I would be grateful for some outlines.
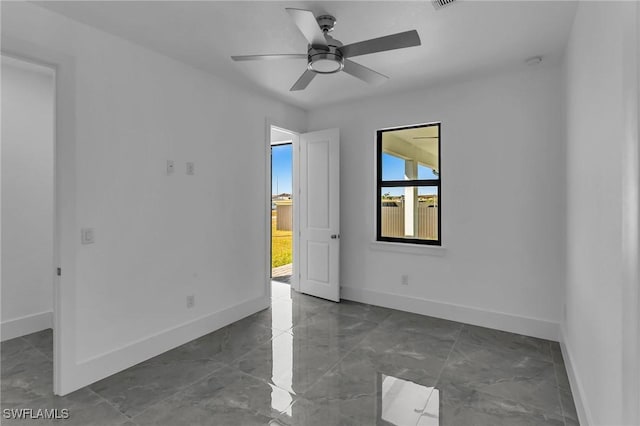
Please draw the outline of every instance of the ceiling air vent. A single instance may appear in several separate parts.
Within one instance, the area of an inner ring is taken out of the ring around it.
[[[456,1],[457,0],[432,0],[432,3],[435,9],[437,10],[442,8]]]

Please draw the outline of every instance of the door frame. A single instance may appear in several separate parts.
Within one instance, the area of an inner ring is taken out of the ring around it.
[[[75,61],[73,57],[49,50],[40,46],[10,37],[3,37],[1,54],[13,58],[54,69],[53,189],[53,257],[52,261],[53,303],[53,392],[57,395],[64,395],[74,389],[74,377],[77,366],[75,355],[75,259],[75,164]],[[58,266],[63,268],[61,277],[56,274]]]
[[[635,51],[627,61],[623,78],[624,86],[630,88],[625,98],[626,125],[624,131],[623,160],[623,180],[622,184],[623,196],[623,210],[622,225],[623,243],[622,322],[623,344],[622,353],[623,371],[626,373],[623,378],[623,399],[622,403],[624,424],[638,424],[640,420],[640,271],[639,263],[640,255],[640,164],[640,153],[638,149],[640,130],[640,121],[638,117],[640,106],[640,6],[634,3],[625,17],[623,32],[625,47]]]
[[[299,200],[300,189],[299,184],[299,171],[300,133],[283,126],[277,121],[268,117],[265,121],[265,166],[265,232],[266,237],[265,244],[265,274],[266,278],[265,289],[266,298],[271,296],[271,218],[272,211],[271,208],[272,177],[271,156],[271,129],[274,128],[292,134],[292,154],[293,158],[292,171],[292,182],[293,218],[292,232],[293,230],[293,261],[292,274],[290,284],[292,289],[296,291],[300,291],[299,274],[299,237],[300,233],[299,224],[299,203],[295,200]]]

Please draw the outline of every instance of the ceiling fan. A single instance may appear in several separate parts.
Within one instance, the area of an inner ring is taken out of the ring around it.
[[[416,30],[412,30],[346,45],[327,34],[333,30],[336,20],[332,15],[323,15],[316,18],[311,11],[291,8],[285,9],[308,42],[308,50],[306,54],[280,54],[231,56],[234,61],[268,60],[275,59],[307,59],[307,69],[289,90],[292,91],[304,90],[317,74],[330,74],[343,71],[370,84],[380,83],[390,78],[350,60],[349,58],[374,53],[421,45],[419,36]]]

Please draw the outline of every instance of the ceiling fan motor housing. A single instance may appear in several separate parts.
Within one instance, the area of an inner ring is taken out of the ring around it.
[[[320,74],[331,74],[341,71],[344,67],[344,63],[343,56],[339,48],[342,47],[342,43],[328,35],[325,30],[325,37],[327,42],[327,46],[315,46],[309,45],[308,54],[308,69]]]

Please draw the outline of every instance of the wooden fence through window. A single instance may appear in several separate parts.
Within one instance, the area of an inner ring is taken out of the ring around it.
[[[382,213],[381,223],[382,227],[382,236],[387,237],[405,238],[404,227],[404,202],[394,206],[385,206],[381,207]],[[417,234],[417,238],[435,240],[438,238],[438,207],[426,205],[426,203],[420,203],[418,207]]]

